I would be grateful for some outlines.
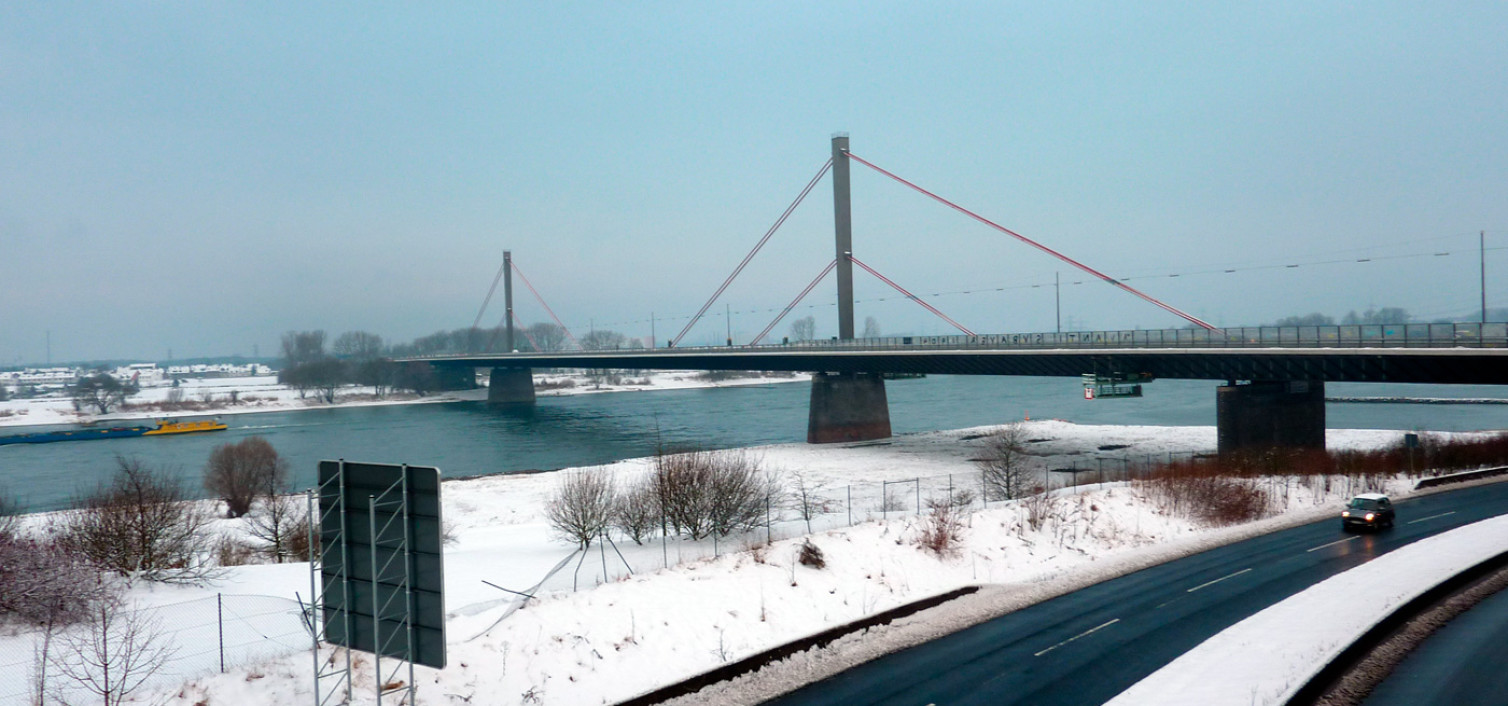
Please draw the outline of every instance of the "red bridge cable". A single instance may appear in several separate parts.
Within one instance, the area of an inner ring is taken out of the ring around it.
[[[837,262],[835,258],[807,285],[795,299],[790,302],[771,323],[754,338],[749,345],[757,345],[773,329],[777,326],[780,322],[806,296],[836,267]]]
[[[726,289],[783,224],[832,166],[832,159],[829,158],[801,192],[716,291],[671,342],[671,347],[676,346],[723,293]]]
[[[872,163],[850,152],[847,155],[852,159],[995,230],[1000,231],[1106,282],[1207,330],[1219,330],[1215,326],[1165,303],[1046,246],[989,220]]]
[[[516,260],[512,262],[514,270],[519,276],[557,325],[559,325],[574,345],[579,349],[581,348],[580,344],[533,286],[519,268]],[[532,336],[529,340],[533,341]]]
[[[971,331],[899,285],[856,258],[850,255],[849,260],[859,266],[896,290],[969,336],[976,336],[975,332]]]

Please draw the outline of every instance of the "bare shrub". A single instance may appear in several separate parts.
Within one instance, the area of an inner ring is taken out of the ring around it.
[[[1034,493],[1024,497],[1020,501],[1026,512],[1026,518],[1028,525],[1033,531],[1040,530],[1048,520],[1061,515],[1060,502],[1058,497],[1037,487]]]
[[[246,515],[259,495],[270,497],[286,490],[288,479],[288,465],[265,438],[253,435],[237,443],[221,444],[213,450],[205,469],[204,483],[206,489],[220,498],[226,503],[228,517],[234,518]]]
[[[7,493],[0,491],[0,541],[15,535],[19,526],[19,504]]]
[[[956,508],[966,508],[972,505],[978,499],[978,495],[971,489],[965,488],[951,490],[947,502]]]
[[[677,534],[684,532],[693,539],[702,539],[710,533],[711,500],[709,491],[711,470],[707,452],[670,453],[662,451],[656,455],[651,481],[663,520]]]
[[[637,544],[643,544],[644,540],[652,536],[661,525],[661,517],[652,479],[647,478],[633,484],[629,490],[617,496],[613,506],[612,523],[614,527]]]
[[[757,526],[779,497],[779,478],[763,470],[758,460],[741,451],[666,453],[657,454],[651,482],[663,519],[678,533],[684,532],[693,539],[702,539],[713,534],[724,536],[734,531]]]
[[[899,492],[894,493],[890,492],[887,485],[882,485],[882,496],[881,510],[886,513],[899,512],[903,512],[913,506],[907,502],[906,494]]]
[[[61,547],[82,557],[98,568],[120,574],[128,578],[140,577],[155,581],[194,582],[210,577],[212,570],[206,561],[209,548],[205,532],[208,516],[197,503],[186,501],[180,487],[167,476],[148,469],[137,460],[117,457],[117,470],[111,482],[76,503],[76,509],[61,514],[53,529]]]
[[[780,491],[778,477],[762,469],[758,460],[742,451],[724,451],[711,454],[712,468],[711,528],[721,537],[739,530],[751,529],[761,524],[777,502]]]
[[[816,569],[824,569],[826,565],[825,558],[823,551],[808,539],[803,541],[798,558],[800,564]]]
[[[962,514],[959,509],[949,502],[928,500],[929,511],[923,515],[921,532],[917,541],[918,545],[940,557],[947,557],[956,555],[958,551],[958,543],[961,539],[964,526]]]
[[[1005,426],[986,437],[983,443],[983,455],[974,461],[981,471],[987,501],[1007,500],[1022,497],[1029,488],[1029,464],[1026,452],[1026,431],[1018,422]]]
[[[54,682],[56,690],[51,697],[66,704],[70,692],[80,690],[101,698],[106,706],[125,702],[172,659],[177,651],[154,616],[147,612],[126,610],[117,602],[99,604],[89,612],[89,618],[58,635],[48,661],[59,677],[72,683],[74,691]]]
[[[1165,470],[1150,479],[1138,482],[1153,501],[1169,512],[1214,526],[1234,525],[1259,519],[1269,514],[1269,495],[1254,479],[1234,478],[1199,468],[1183,470]]]
[[[297,514],[285,535],[284,544],[288,560],[294,562],[308,561],[312,551],[318,551],[320,539],[317,527],[313,526],[308,512],[304,511]]]
[[[12,534],[0,537],[0,617],[11,617],[33,625],[61,625],[74,622],[84,617],[97,603],[114,595],[114,584],[105,581],[101,573],[81,557],[66,550],[48,538],[25,537]]]
[[[546,505],[546,516],[552,527],[585,548],[601,533],[610,526],[613,512],[615,491],[612,479],[602,468],[563,471],[558,485]]]
[[[238,538],[227,535],[219,535],[212,542],[216,565],[223,567],[238,566],[251,564],[258,554],[258,548]]]

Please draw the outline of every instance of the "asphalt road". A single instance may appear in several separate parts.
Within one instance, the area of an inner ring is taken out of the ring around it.
[[[859,666],[769,702],[786,706],[813,704],[884,704],[953,706],[971,704],[1052,706],[1101,704],[1221,630],[1324,579],[1417,540],[1508,511],[1508,482],[1450,492],[1399,502],[1396,527],[1374,534],[1346,534],[1340,528],[1338,503],[1336,518],[1247,540],[1110,580]]]
[[[1364,702],[1364,706],[1501,706],[1508,703],[1508,637],[1508,589],[1490,597],[1456,618],[1420,644]]]

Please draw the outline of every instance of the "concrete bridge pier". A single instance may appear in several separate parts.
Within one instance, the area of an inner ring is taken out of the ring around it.
[[[466,365],[433,365],[432,367],[437,391],[454,391],[475,389],[477,387],[475,369]]]
[[[1311,380],[1284,380],[1280,381],[1253,381],[1247,384],[1230,383],[1217,389],[1217,426],[1218,452],[1223,455],[1242,450],[1276,447],[1324,449],[1326,424],[1324,382]]]
[[[503,367],[491,368],[488,395],[488,404],[533,404],[536,400],[531,368]]]
[[[883,376],[877,373],[818,373],[813,376],[809,412],[808,444],[858,441],[888,438],[892,435]]]

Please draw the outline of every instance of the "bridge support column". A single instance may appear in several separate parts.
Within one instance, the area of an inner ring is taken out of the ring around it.
[[[470,390],[477,388],[475,368],[469,366],[447,365],[432,365],[437,390],[444,391]]]
[[[888,411],[888,402],[882,375],[875,373],[816,373],[812,380],[809,415],[808,442],[813,444],[870,440],[891,437],[891,426]]]
[[[1220,386],[1217,391],[1217,426],[1218,452],[1223,455],[1242,450],[1269,447],[1279,447],[1324,449],[1326,423],[1323,381],[1292,380],[1288,381],[1254,381],[1249,384]]]
[[[500,367],[491,368],[488,395],[488,404],[533,404],[536,400],[531,368]]]

